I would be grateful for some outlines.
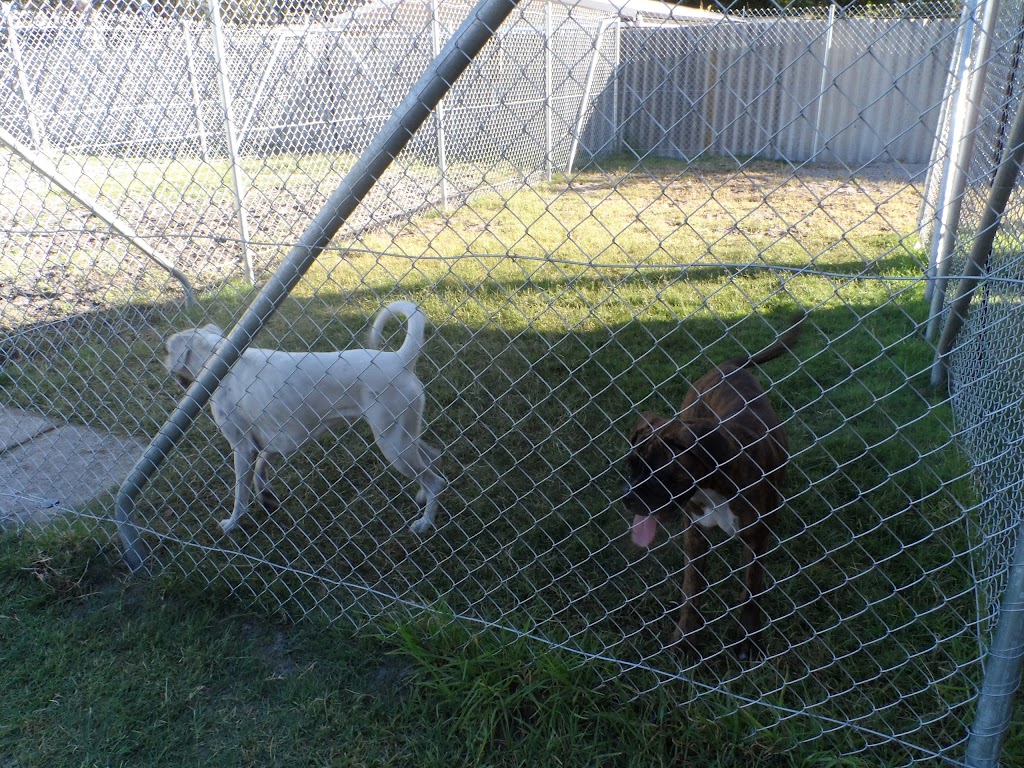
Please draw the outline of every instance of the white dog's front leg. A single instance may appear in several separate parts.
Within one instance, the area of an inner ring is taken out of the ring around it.
[[[242,515],[248,512],[251,503],[253,490],[253,483],[257,453],[250,445],[240,445],[234,449],[234,465],[236,478],[234,506],[230,519],[220,521],[219,525],[224,533],[229,533],[237,524]]]
[[[437,504],[436,500],[426,498],[427,495],[421,490],[417,496],[417,502],[424,507],[424,514],[410,525],[410,530],[417,535],[422,535],[428,532],[434,526],[434,514]],[[425,497],[422,502],[421,497]]]
[[[421,535],[425,534],[435,525],[434,521],[438,504],[436,487],[444,487],[440,483],[444,482],[444,477],[432,472],[429,477],[421,482],[421,487],[416,496],[417,505],[423,509],[422,516],[410,525],[410,529],[414,534]],[[428,487],[425,482],[430,482],[435,488]]]
[[[260,452],[255,463],[254,482],[255,491],[259,501],[268,512],[276,511],[280,506],[280,501],[270,486],[267,474],[269,470],[269,466],[266,452]]]

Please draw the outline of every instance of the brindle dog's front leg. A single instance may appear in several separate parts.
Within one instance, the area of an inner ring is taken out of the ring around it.
[[[739,661],[747,661],[758,658],[763,652],[761,641],[763,622],[762,612],[758,602],[763,590],[764,567],[761,561],[767,549],[769,529],[761,522],[753,525],[750,531],[740,535],[745,564],[745,581],[740,593],[740,623],[736,654]]]
[[[704,531],[698,524],[690,523],[684,534],[684,550],[686,559],[683,576],[683,601],[677,626],[672,638],[673,644],[685,655],[696,658],[701,658],[702,638],[704,634],[705,622],[700,612],[699,603],[707,587],[705,572],[707,555],[711,545]]]

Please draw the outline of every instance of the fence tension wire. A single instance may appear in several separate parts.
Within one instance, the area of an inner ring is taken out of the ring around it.
[[[233,364],[248,346],[355,209],[433,111],[455,82],[518,4],[518,0],[480,0],[460,27],[425,71],[290,251],[284,261],[250,305],[199,377],[191,386],[120,488],[115,501],[115,517],[126,563],[134,572],[145,565],[145,552],[139,529],[133,518],[135,500],[149,478],[179,441]]]

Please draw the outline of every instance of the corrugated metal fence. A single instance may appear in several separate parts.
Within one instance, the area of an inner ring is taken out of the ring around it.
[[[808,161],[858,163],[888,158],[912,163],[927,163],[934,139],[956,31],[954,20],[836,18],[820,20],[733,21],[717,24],[633,29],[624,32],[620,83],[623,143],[631,152],[690,159],[708,151],[737,157],[752,156],[796,162]]]

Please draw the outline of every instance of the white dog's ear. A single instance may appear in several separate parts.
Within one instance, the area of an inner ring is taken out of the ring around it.
[[[211,332],[221,336],[225,335],[223,330],[217,325],[211,323],[204,326],[203,330]]]
[[[167,351],[167,355],[164,361],[164,366],[168,371],[172,373],[177,369],[187,368],[187,362],[188,352],[187,339],[183,337],[181,333],[175,333],[166,339],[165,344]]]

